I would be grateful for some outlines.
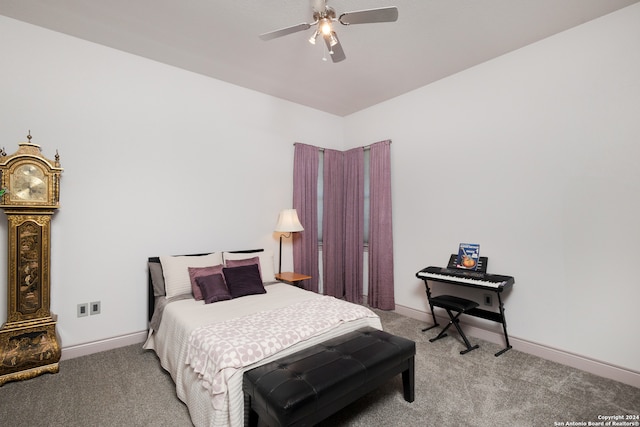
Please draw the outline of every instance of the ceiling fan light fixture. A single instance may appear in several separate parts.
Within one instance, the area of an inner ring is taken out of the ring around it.
[[[331,34],[332,30],[331,23],[330,19],[326,18],[322,18],[324,19],[321,19],[319,25],[319,29],[322,33],[324,36],[328,36]]]
[[[316,43],[316,40],[320,32],[317,28],[315,32],[314,30],[314,34],[310,37],[308,41],[313,45],[317,44]]]
[[[335,46],[338,42],[336,35],[336,34],[333,30],[329,35],[329,43],[331,47]],[[331,53],[333,53],[332,51]]]
[[[334,9],[327,5],[328,0],[311,0],[313,12],[312,16],[314,20],[310,23],[306,22],[261,34],[260,39],[267,41],[279,37],[313,28],[314,32],[308,39],[310,44],[315,45],[318,38],[321,34],[324,44],[328,47],[322,60],[326,60],[326,52],[329,52],[334,63],[340,62],[346,59],[341,43],[332,27],[334,22],[339,22],[344,25],[390,22],[395,22],[398,18],[398,11],[397,7],[385,7],[374,9],[367,9],[342,13],[338,19]]]

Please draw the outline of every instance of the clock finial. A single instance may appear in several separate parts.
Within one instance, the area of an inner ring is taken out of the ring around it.
[[[38,153],[42,151],[41,147],[37,144],[36,144],[31,141],[33,137],[31,135],[30,129],[27,136],[28,142],[24,143],[19,143],[19,145],[24,145],[22,146],[30,147],[30,149],[37,149]]]

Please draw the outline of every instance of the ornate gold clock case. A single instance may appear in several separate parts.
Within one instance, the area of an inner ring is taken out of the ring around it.
[[[58,153],[53,161],[44,157],[38,145],[31,143],[32,135],[28,134],[29,142],[19,144],[18,152],[7,156],[3,148],[0,152],[0,205],[8,218],[8,301],[7,320],[0,330],[0,386],[8,381],[28,379],[47,372],[58,373],[61,352],[56,330],[56,316],[50,312],[50,223],[53,215],[59,207],[59,192],[61,168]]]

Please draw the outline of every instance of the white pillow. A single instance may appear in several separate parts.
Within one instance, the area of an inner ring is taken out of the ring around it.
[[[265,250],[260,252],[238,253],[224,252],[223,256],[225,260],[240,260],[259,257],[261,275],[263,283],[275,282],[274,256],[272,250]]]
[[[192,293],[191,283],[188,268],[191,267],[208,267],[222,264],[222,253],[218,252],[207,255],[197,256],[159,256],[162,267],[165,284],[165,293],[167,298],[184,294]]]

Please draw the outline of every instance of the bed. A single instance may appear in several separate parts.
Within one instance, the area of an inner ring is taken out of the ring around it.
[[[273,269],[273,256],[270,251],[251,250],[180,256],[149,257],[149,307],[150,329],[144,348],[155,351],[163,368],[169,372],[175,383],[178,398],[187,405],[194,426],[242,426],[244,422],[244,402],[242,384],[244,372],[300,350],[366,326],[382,329],[379,317],[367,308],[304,290],[275,280]],[[218,275],[222,276],[232,297],[211,298],[210,285],[214,278],[220,284]],[[216,354],[213,349],[226,348],[226,355]],[[225,365],[231,358],[236,365]],[[250,341],[251,337],[259,337],[258,342]],[[293,322],[299,330],[291,330]],[[253,282],[251,287],[245,286],[249,282]]]

